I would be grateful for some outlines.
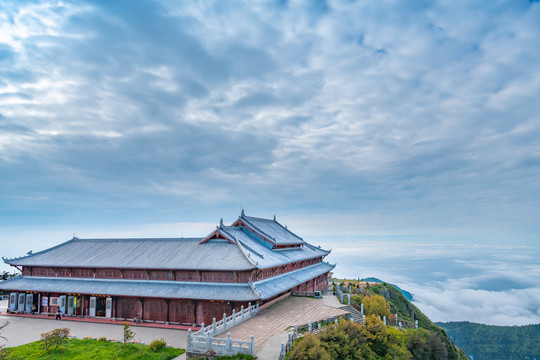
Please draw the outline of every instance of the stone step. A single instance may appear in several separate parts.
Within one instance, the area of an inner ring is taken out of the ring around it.
[[[362,322],[363,324],[363,317],[361,313],[357,310],[351,306],[347,305],[345,306],[340,307],[340,309],[349,312],[353,317],[354,321],[361,324]]]

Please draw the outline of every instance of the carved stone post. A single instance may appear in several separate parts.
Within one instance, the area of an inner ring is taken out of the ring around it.
[[[224,313],[223,316],[223,322],[224,330],[228,329],[227,328],[227,320],[226,313]]]

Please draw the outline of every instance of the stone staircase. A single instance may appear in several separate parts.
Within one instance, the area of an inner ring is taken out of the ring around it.
[[[363,317],[361,313],[357,310],[351,306],[348,305],[340,307],[340,309],[348,312],[352,315],[355,322],[361,324],[363,323]]]

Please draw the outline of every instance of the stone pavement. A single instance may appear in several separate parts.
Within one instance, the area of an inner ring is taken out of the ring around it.
[[[230,330],[232,339],[249,340],[252,334],[255,336],[255,348],[258,359],[263,360],[277,359],[281,348],[281,342],[287,342],[287,333],[285,330],[295,324],[300,325],[308,323],[310,321],[315,322],[329,317],[341,315],[346,313],[345,311],[325,304],[323,300],[303,297],[293,297],[291,296],[263,310],[256,316],[236,326]],[[223,338],[227,338],[227,331],[217,336]]]

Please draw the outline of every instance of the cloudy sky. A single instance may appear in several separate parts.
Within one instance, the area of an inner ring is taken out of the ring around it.
[[[463,305],[487,314],[497,308],[492,300],[503,296],[530,312],[525,314],[540,323],[540,296],[521,291],[538,291],[540,285],[522,278],[539,275],[540,220],[540,2],[521,0],[495,1],[217,1],[213,2],[171,1],[1,1],[0,5],[0,238],[3,256],[10,257],[42,249],[76,236],[205,236],[221,218],[232,222],[243,207],[251,215],[271,217],[274,213],[304,238],[333,247],[338,274],[383,276],[411,286],[427,313],[437,320],[449,320],[450,308],[440,300],[459,289],[472,292]],[[388,272],[397,263],[423,264],[422,271]],[[389,251],[417,255],[398,258],[382,267]],[[537,300],[525,305],[518,303],[523,296]],[[497,322],[512,323],[511,317]],[[452,263],[445,271],[437,268]]]

